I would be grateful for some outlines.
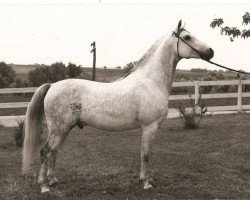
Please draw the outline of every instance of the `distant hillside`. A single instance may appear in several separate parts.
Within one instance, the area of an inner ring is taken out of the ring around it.
[[[34,65],[25,65],[13,64],[9,64],[9,67],[10,65],[13,69],[14,70],[15,70],[17,74],[21,74],[28,73],[30,71],[35,69],[35,68],[43,66],[44,65],[38,65],[40,64]]]
[[[108,82],[116,80],[123,76],[123,70],[121,69],[109,69],[97,68],[96,71],[96,80],[102,82]],[[9,64],[15,71],[18,77],[24,80],[27,80],[29,71],[36,69],[36,68],[44,66],[44,65],[37,64],[33,65],[27,65],[13,64]],[[92,77],[92,68],[89,68],[83,67],[83,73],[87,74],[87,77]]]
[[[96,71],[96,80],[102,82],[110,82],[118,79],[124,75],[124,73],[122,69],[108,69],[110,68],[105,69],[101,68],[97,68]],[[200,80],[206,77],[207,77],[209,71],[197,71],[183,70],[179,70],[177,69],[175,77],[176,77],[176,80],[182,79],[191,80]],[[26,79],[27,81],[28,76],[28,72],[35,69],[36,68],[44,66],[39,64],[29,65],[9,64],[16,72],[17,76],[22,79]],[[223,72],[223,74],[226,78],[227,79],[233,79],[236,77],[236,73],[232,72]],[[92,68],[83,68],[83,72],[89,77],[92,77]]]
[[[188,79],[189,80],[201,80],[206,77],[207,77],[209,72],[212,72],[208,70],[206,71],[199,72],[187,70],[178,70],[177,68],[175,76],[176,78],[179,77],[184,77]],[[225,77],[227,79],[235,79],[235,78],[237,74],[238,73],[232,72],[226,72],[222,71],[222,73]]]

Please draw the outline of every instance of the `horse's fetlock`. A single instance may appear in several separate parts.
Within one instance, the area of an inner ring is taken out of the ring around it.
[[[139,179],[139,184],[142,185],[145,183],[146,179],[145,177]]]
[[[40,176],[38,178],[38,182],[37,180],[38,184],[42,184],[46,181],[44,177]]]

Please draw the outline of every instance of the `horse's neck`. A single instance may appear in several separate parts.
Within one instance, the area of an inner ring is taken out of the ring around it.
[[[166,90],[167,88],[167,92],[170,93],[175,72],[176,67],[179,60],[178,56],[176,53],[175,49],[176,45],[172,40],[165,37],[160,41],[158,46],[152,54],[152,55],[146,64],[141,69],[143,70],[146,77],[152,79],[162,90]]]

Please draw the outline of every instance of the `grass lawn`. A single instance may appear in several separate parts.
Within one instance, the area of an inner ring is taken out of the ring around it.
[[[230,115],[218,115],[204,118],[199,130],[183,130],[180,119],[169,119],[164,121],[154,142],[149,166],[154,188],[146,191],[139,186],[140,146],[141,134],[139,130],[119,133],[104,132],[88,127],[82,130],[75,128],[69,135],[58,155],[57,168],[59,183],[49,194],[40,194],[40,188],[36,183],[39,161],[36,160],[30,176],[24,177],[20,175],[21,163],[21,149],[13,146],[11,128],[0,128],[0,199],[250,199],[250,114],[234,114]]]

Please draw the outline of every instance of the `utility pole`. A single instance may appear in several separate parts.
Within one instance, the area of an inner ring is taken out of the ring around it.
[[[93,52],[93,67],[92,76],[92,80],[95,81],[95,77],[96,65],[96,50],[95,41],[91,43],[91,45],[93,48],[91,51],[92,54]]]

